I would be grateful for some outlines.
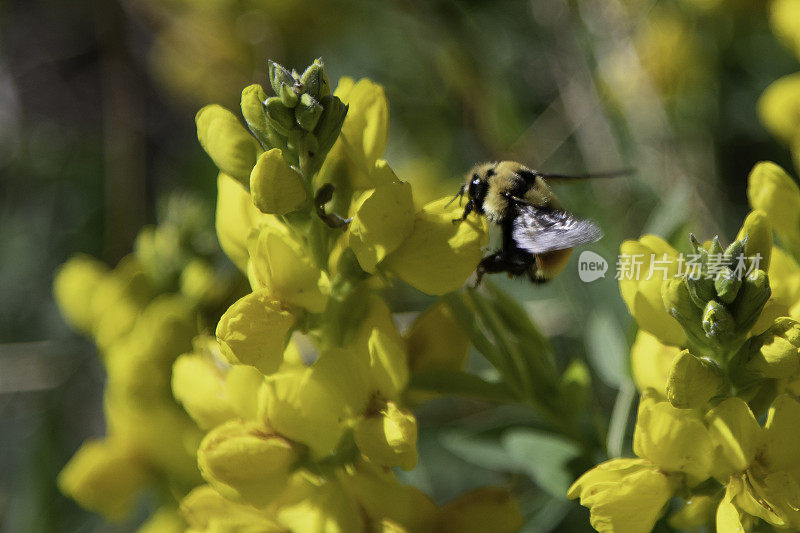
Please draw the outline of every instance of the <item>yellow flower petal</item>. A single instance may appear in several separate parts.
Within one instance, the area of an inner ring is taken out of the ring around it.
[[[54,297],[63,316],[70,325],[84,333],[90,333],[95,323],[95,319],[87,302],[89,302],[97,286],[108,273],[109,269],[101,262],[89,256],[80,254],[70,258],[67,262],[60,266],[54,276]]]
[[[334,94],[349,106],[348,112],[343,125],[341,134],[350,154],[363,168],[371,169],[377,160],[384,152],[388,135],[389,110],[388,104],[383,87],[365,78],[353,84],[352,80],[346,79],[341,80]]]
[[[772,227],[770,223],[772,216],[768,218],[767,214],[763,211],[756,209],[748,214],[735,240],[742,240],[747,239],[744,250],[744,256],[747,258],[754,258],[760,256],[758,265],[758,269],[767,271],[769,265],[773,243],[772,234]]]
[[[434,531],[437,509],[431,498],[415,487],[401,484],[392,471],[367,464],[359,464],[355,472],[340,472],[337,476],[345,490],[373,521],[387,520],[401,527],[400,531]]]
[[[757,103],[757,110],[760,121],[771,134],[787,144],[791,141],[800,127],[800,120],[796,117],[800,116],[800,73],[795,73],[780,78],[767,87],[760,97]]]
[[[311,368],[279,372],[268,379],[266,386],[262,388],[259,398],[259,417],[266,422],[280,434],[308,446],[314,459],[319,459],[332,453],[342,436],[349,420],[354,414],[345,395],[335,387],[344,384],[316,370],[316,366]]]
[[[258,415],[258,395],[265,382],[264,376],[260,371],[253,367],[246,365],[235,365],[228,370],[225,380],[225,392],[228,400],[235,413],[241,418],[247,420],[256,420]]]
[[[257,531],[261,533],[282,533],[287,530],[278,524],[270,514],[256,509],[250,505],[237,503],[225,498],[209,485],[202,485],[195,488],[181,501],[180,508],[181,514],[191,528],[187,531],[214,533],[233,531]]]
[[[232,420],[210,431],[203,440],[198,451],[198,466],[204,479],[226,497],[235,501],[244,501],[258,507],[263,507],[282,493],[289,481],[290,468],[297,458],[297,453],[291,443],[279,435],[267,433],[263,427],[257,423]]]
[[[487,243],[488,237],[485,219],[477,222],[472,219],[453,225],[453,219],[459,217],[459,208],[455,204],[445,207],[450,198],[444,198],[427,204],[416,216],[412,233],[385,261],[386,269],[395,273],[405,281],[416,288],[428,294],[438,295],[447,293],[459,288],[475,269],[483,254],[481,249]]]
[[[776,36],[782,41],[800,58],[800,4],[793,0],[774,0],[769,5],[769,9],[770,23]]]
[[[661,343],[658,337],[639,329],[631,349],[631,372],[638,389],[643,392],[649,389],[655,390],[661,399],[666,399],[665,392],[670,371],[673,361],[680,352],[679,348]]]
[[[387,407],[376,414],[361,419],[355,426],[354,435],[356,444],[363,455],[372,462],[383,467],[393,467],[398,466],[405,470],[412,470],[417,465],[417,422],[413,414],[402,409],[392,402],[388,402]]]
[[[307,198],[301,175],[291,168],[284,160],[280,149],[275,148],[260,155],[254,166],[250,175],[250,187],[253,204],[263,213],[279,215],[283,215],[296,209]]]
[[[677,486],[676,482],[650,462],[639,459],[614,459],[600,464],[580,477],[568,491],[568,497],[572,499],[580,497],[580,503],[591,510],[591,525],[600,533],[645,533],[651,531]]]
[[[383,398],[396,399],[401,395],[409,379],[407,357],[402,345],[394,341],[391,336],[382,332],[378,327],[371,331],[368,343],[370,366],[370,371],[375,388]]]
[[[645,235],[638,241],[623,241],[619,254],[631,257],[631,270],[622,272],[619,282],[620,292],[631,314],[636,320],[640,328],[656,336],[661,342],[676,346],[685,345],[686,337],[679,323],[666,312],[662,298],[661,287],[664,279],[671,279],[678,271],[677,251],[657,236]],[[665,260],[664,253],[668,262],[666,275],[660,271],[651,271],[651,255],[656,260],[661,261]],[[638,262],[642,263],[638,274],[634,265]]]
[[[249,243],[250,261],[248,265],[248,276],[254,289],[265,288],[271,296],[290,306],[300,307],[314,313],[322,312],[325,308],[330,287],[329,279],[326,273],[313,264],[306,246],[282,224],[267,223],[251,236]]]
[[[253,204],[248,190],[228,174],[220,173],[218,177],[218,194],[215,220],[216,224],[216,230],[220,245],[225,253],[241,271],[245,272],[248,258],[247,238],[252,228],[259,225],[264,217]]]
[[[754,166],[748,178],[747,196],[753,209],[765,213],[778,238],[784,246],[788,247],[796,253],[800,253],[800,192],[796,183],[781,167],[771,162],[760,162]]]
[[[82,506],[102,514],[110,520],[122,520],[130,514],[137,494],[149,480],[149,473],[144,465],[132,455],[128,447],[121,442],[105,440],[89,440],[84,443],[58,476],[58,484],[61,491],[79,502]]]
[[[800,404],[794,399],[787,395],[780,395],[775,400],[769,410],[765,427],[765,434],[764,439],[765,447],[759,461],[771,471],[800,467],[800,428]]]
[[[671,367],[666,390],[667,399],[675,407],[684,409],[701,407],[709,400],[719,392],[724,383],[723,371],[710,361],[700,359],[691,354],[688,350],[684,350],[675,358]]]
[[[349,227],[349,245],[353,250],[362,268],[367,272],[374,273],[377,264],[400,245],[412,231],[414,224],[414,208],[410,184],[396,180],[379,185],[375,188],[361,193],[354,203],[354,217]]]
[[[270,374],[278,369],[282,361],[282,355],[288,341],[290,332],[295,322],[295,317],[283,309],[281,303],[274,298],[264,289],[249,294],[235,302],[222,316],[215,332],[223,354],[231,364],[244,364],[256,367],[264,374]]]
[[[693,411],[674,408],[667,402],[657,402],[651,399],[645,398],[640,405],[634,436],[634,451],[637,456],[648,459],[660,468],[668,472],[685,472],[689,486],[702,482],[710,476],[715,457],[715,446],[708,430],[703,423]]]
[[[746,469],[754,459],[761,440],[761,429],[746,402],[739,398],[733,397],[725,400],[707,413],[706,418],[711,436],[716,445],[720,447],[723,456],[729,463],[734,472],[740,472]]]
[[[173,365],[172,378],[172,390],[175,397],[201,429],[208,430],[236,416],[229,403],[224,400],[225,389],[224,374],[214,362],[200,353],[189,353],[180,356]]]
[[[215,104],[204,107],[196,115],[197,134],[201,145],[217,166],[220,171],[233,177],[246,186],[249,185],[250,174],[260,149],[257,142],[244,128],[234,114],[221,106]]]
[[[741,521],[740,511],[733,503],[734,499],[741,490],[741,482],[738,477],[731,479],[726,488],[725,494],[717,509],[716,518],[716,527],[718,532],[744,533],[745,531]]]

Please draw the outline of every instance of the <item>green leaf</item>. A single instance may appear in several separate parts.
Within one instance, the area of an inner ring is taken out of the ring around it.
[[[255,163],[260,149],[257,142],[243,127],[233,113],[217,104],[204,107],[196,115],[197,134],[201,145],[217,166],[220,171],[235,178],[249,188],[250,173]]]
[[[489,382],[467,372],[428,371],[414,374],[410,377],[409,390],[428,392],[433,392],[451,396],[455,396],[502,403],[509,403],[517,400],[504,383]]]
[[[629,348],[624,336],[620,325],[610,310],[605,309],[592,314],[589,319],[586,331],[586,345],[590,362],[603,382],[617,389],[621,388],[623,384],[629,380],[628,360]]]
[[[444,448],[461,459],[473,465],[497,472],[522,472],[518,463],[496,436],[485,436],[473,434],[460,429],[455,429],[443,432],[439,436],[439,441]]]
[[[451,293],[443,297],[459,324],[468,335],[470,341],[477,350],[496,368],[504,375],[510,371],[505,360],[501,355],[498,349],[488,340],[478,324],[474,311],[464,302],[464,295],[461,293]],[[514,389],[518,391],[519,387],[516,380],[508,384]]]
[[[574,480],[574,476],[568,468],[568,463],[581,454],[580,449],[574,442],[550,433],[526,428],[521,428],[508,431],[501,438],[504,447],[526,473],[544,490],[555,498],[566,499],[567,490]]]

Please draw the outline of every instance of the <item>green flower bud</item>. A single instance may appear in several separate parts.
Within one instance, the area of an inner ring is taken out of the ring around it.
[[[327,77],[324,71],[324,65],[321,59],[316,59],[305,71],[301,76],[300,81],[306,93],[317,100],[330,94],[330,89]]]
[[[709,301],[714,299],[716,295],[714,280],[705,278],[705,275],[701,275],[698,279],[687,277],[685,279],[685,283],[692,301],[699,309],[703,309]]]
[[[270,60],[268,62],[268,74],[271,86],[278,98],[280,98],[283,104],[290,108],[294,107],[297,103],[299,96],[295,88],[296,80],[290,71]]]
[[[725,267],[719,271],[714,282],[715,291],[719,299],[726,304],[731,304],[735,299],[742,284],[742,280],[736,276],[732,270],[728,267]]]
[[[684,409],[700,407],[717,394],[724,384],[724,377],[720,368],[714,363],[708,360],[695,357],[688,350],[684,350],[673,361],[666,388],[666,397],[674,407]]]
[[[319,142],[319,154],[323,159],[335,142],[339,135],[349,107],[343,103],[338,97],[329,95],[321,98],[320,103],[323,107],[323,111],[314,130],[314,134]]]
[[[264,102],[268,97],[261,86],[256,83],[245,88],[242,93],[241,100],[241,110],[246,123],[249,129],[258,140],[264,148],[271,147],[267,130],[267,119],[264,107]]]
[[[756,321],[763,307],[770,298],[771,292],[768,277],[763,270],[758,270],[754,276],[751,275],[742,280],[742,284],[738,292],[736,299],[732,305],[732,313],[735,318],[737,328],[744,331],[749,330]]]
[[[276,131],[282,135],[287,136],[296,128],[295,118],[293,110],[284,105],[280,97],[270,97],[265,102],[265,107],[266,113],[269,123]]]
[[[719,302],[715,300],[711,300],[707,304],[703,313],[702,324],[703,329],[708,337],[719,338],[727,336],[735,331],[735,322],[733,317],[727,309]]]
[[[298,125],[303,129],[309,132],[313,131],[322,113],[323,109],[321,105],[309,94],[303,94],[300,99],[300,101],[295,108],[295,118]]]
[[[721,255],[725,252],[721,244],[718,235],[715,235],[711,242],[710,247],[709,245],[708,251],[709,255]]]
[[[701,311],[694,303],[684,279],[677,277],[663,283],[661,287],[662,298],[666,311],[677,320],[682,325],[684,329],[697,329],[701,320]]]
[[[745,370],[756,374],[760,377],[769,378],[788,378],[796,374],[800,371],[800,330],[800,323],[788,317],[784,317],[776,320],[768,330],[750,340],[748,344],[749,351]]]
[[[744,254],[745,249],[745,245],[747,238],[740,240],[736,240],[728,246],[724,253],[724,258],[727,265],[734,269],[739,256]]]

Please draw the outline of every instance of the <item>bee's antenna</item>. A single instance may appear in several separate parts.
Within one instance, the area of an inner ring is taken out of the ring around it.
[[[580,175],[572,175],[552,174],[540,172],[536,172],[537,175],[547,179],[582,179],[605,178],[612,178],[631,174],[635,172],[635,169],[630,168],[613,171]]]
[[[444,206],[445,208],[449,206],[456,198],[459,198],[459,205],[461,205],[461,201],[463,197],[464,193],[465,186],[463,185],[462,184],[457,194]]]

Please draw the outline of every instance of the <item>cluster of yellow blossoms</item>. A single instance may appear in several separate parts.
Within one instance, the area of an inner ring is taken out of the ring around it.
[[[199,267],[186,260],[176,278],[163,256],[163,226],[142,235],[135,259],[126,260],[110,274],[95,262],[81,257],[67,263],[56,279],[56,294],[72,324],[94,336],[110,371],[107,398],[109,438],[85,446],[61,474],[61,488],[85,505],[116,519],[126,515],[144,478],[153,474],[169,483],[169,495],[180,500],[180,514],[161,512],[147,531],[447,531],[515,531],[522,523],[516,501],[506,488],[490,487],[474,490],[441,507],[417,488],[401,484],[392,468],[413,469],[417,462],[417,423],[409,402],[424,402],[431,394],[406,391],[413,372],[461,369],[469,346],[445,302],[434,300],[405,333],[401,333],[383,296],[396,278],[433,297],[459,289],[479,261],[488,238],[484,222],[451,223],[460,209],[443,198],[416,209],[410,185],[398,179],[382,157],[388,133],[388,104],[382,87],[368,80],[342,79],[332,94],[320,60],[300,74],[269,63],[269,81],[276,96],[269,97],[260,85],[248,86],[241,95],[245,129],[233,113],[215,104],[197,113],[198,140],[219,168],[216,224],[218,243],[251,284],[245,295],[227,307],[213,328],[197,327],[198,305]],[[180,289],[154,298],[136,268],[144,257]],[[107,478],[108,469],[123,471],[124,483]],[[91,292],[91,317],[81,306]],[[128,411],[117,417],[118,400]]]
[[[219,266],[219,249],[211,227],[210,217],[200,202],[185,196],[172,196],[164,207],[164,216],[158,226],[143,228],[137,239],[135,252],[125,257],[112,269],[90,256],[76,256],[61,267],[55,278],[55,297],[63,315],[72,326],[94,340],[108,376],[104,399],[107,436],[85,442],[58,477],[60,489],[84,506],[112,520],[121,520],[129,516],[143,490],[152,489],[163,506],[148,524],[150,531],[171,531],[179,529],[181,521],[177,513],[177,499],[201,482],[195,464],[195,450],[203,434],[172,396],[170,384],[171,367],[177,356],[191,348],[193,337],[217,316],[231,299],[238,276],[233,269]]]
[[[249,278],[252,291],[229,307],[217,325],[215,337],[196,343],[196,351],[179,357],[173,369],[173,392],[192,418],[207,432],[198,449],[198,467],[207,484],[193,490],[180,504],[191,531],[247,530],[340,531],[380,530],[403,531],[479,531],[488,526],[509,532],[521,524],[515,501],[505,489],[489,488],[470,493],[440,509],[417,488],[400,484],[391,468],[413,469],[417,462],[417,422],[404,397],[410,374],[420,368],[457,368],[463,363],[467,345],[458,342],[460,353],[438,351],[435,337],[457,327],[442,304],[421,315],[405,337],[398,330],[381,293],[391,278],[399,278],[427,294],[440,295],[458,288],[472,272],[487,238],[485,228],[474,223],[452,224],[458,210],[440,199],[415,211],[410,184],[399,180],[381,156],[386,145],[389,112],[383,88],[368,80],[342,79],[332,95],[320,60],[300,75],[270,62],[269,77],[275,96],[267,97],[262,86],[252,85],[242,92],[242,112],[249,131],[225,108],[209,105],[197,114],[198,138],[220,170],[216,227],[222,248]]]
[[[649,532],[675,497],[683,501],[683,507],[672,506],[670,525],[682,529],[715,524],[717,532],[748,531],[761,520],[781,529],[800,529],[800,403],[795,399],[800,390],[800,252],[800,192],[792,179],[774,163],[759,163],[749,175],[748,194],[752,208],[733,244],[723,250],[717,238],[702,245],[693,240],[699,271],[678,273],[678,252],[659,237],[651,235],[622,243],[621,254],[653,256],[669,265],[666,279],[646,263],[638,277],[621,275],[620,291],[640,329],[631,352],[632,373],[642,393],[634,435],[634,451],[638,458],[618,458],[602,463],[580,477],[568,492],[591,510],[591,523],[598,531]],[[735,257],[745,258],[748,275],[742,278],[733,275]],[[773,230],[781,245],[773,245]]]

